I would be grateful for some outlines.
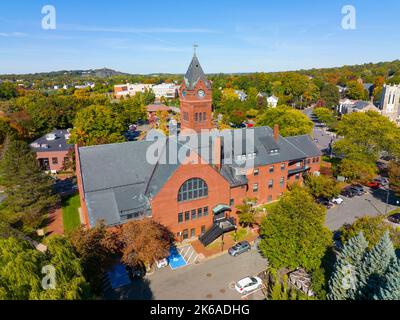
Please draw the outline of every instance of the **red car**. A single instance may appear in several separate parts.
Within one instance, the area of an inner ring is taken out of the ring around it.
[[[373,189],[378,189],[382,186],[381,185],[379,182],[375,181],[372,181],[368,183],[367,182],[367,186]]]

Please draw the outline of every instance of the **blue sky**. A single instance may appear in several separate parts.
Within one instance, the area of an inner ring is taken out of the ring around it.
[[[111,1],[95,0],[49,0],[45,1],[29,0],[3,0],[0,5],[0,73],[22,73],[74,69],[86,69],[107,67],[125,72],[146,74],[163,72],[184,73],[191,59],[193,43],[199,43],[198,56],[206,72],[263,72],[325,67],[400,59],[400,42],[399,23],[400,2],[396,0],[348,0],[344,1],[290,0],[269,1],[253,0],[150,0]],[[45,30],[41,29],[42,7],[49,4],[54,5],[57,15],[57,30]],[[342,7],[349,4],[356,8],[357,20],[356,30],[345,30],[341,28]]]

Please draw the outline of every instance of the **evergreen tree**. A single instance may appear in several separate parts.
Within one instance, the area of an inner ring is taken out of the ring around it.
[[[353,299],[357,290],[357,272],[359,269],[363,260],[368,244],[362,232],[357,235],[357,236],[350,239],[344,246],[337,259],[332,277],[329,282],[329,290],[328,299],[333,300],[340,300]]]
[[[357,296],[358,299],[372,299],[377,291],[384,281],[384,276],[392,261],[397,259],[394,248],[389,236],[389,232],[386,232],[376,246],[366,254],[364,263],[360,269],[359,278],[361,290],[358,291]]]
[[[53,191],[53,180],[41,171],[37,163],[36,157],[31,151],[29,147],[26,143],[19,141],[11,141],[7,146],[2,156],[0,163],[0,173],[3,183],[6,188],[6,198],[3,204],[3,208],[0,212],[2,219],[10,223],[14,223],[21,222],[24,230],[29,232],[40,225],[48,212],[56,203],[58,198]]]
[[[398,259],[394,259],[391,264],[387,270],[384,277],[384,284],[380,288],[378,293],[374,297],[375,300],[400,300],[400,263]]]

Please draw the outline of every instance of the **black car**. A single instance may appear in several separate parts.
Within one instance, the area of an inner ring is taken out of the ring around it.
[[[322,205],[326,207],[328,209],[332,208],[333,206],[333,204],[329,199],[325,198],[318,198],[316,201],[317,203]]]
[[[358,196],[364,195],[366,192],[363,186],[358,184],[354,185],[353,184],[350,188],[356,192],[354,193]]]
[[[387,219],[391,222],[395,223],[396,224],[400,224],[400,213],[395,213],[397,214],[394,214],[388,217]]]
[[[251,250],[251,247],[249,242],[247,241],[243,241],[238,243],[229,249],[228,252],[231,256],[237,256],[243,253]]]
[[[341,193],[341,195],[346,197],[348,198],[352,198],[357,195],[356,191],[353,189],[348,187],[344,189],[343,189]]]

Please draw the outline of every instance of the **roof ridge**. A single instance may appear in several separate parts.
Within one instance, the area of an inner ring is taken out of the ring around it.
[[[294,144],[291,142],[285,137],[280,136],[283,138],[281,139],[283,139],[288,142],[288,143],[294,147],[307,157],[307,154],[299,148]],[[291,136],[294,137],[299,137],[298,135],[296,136]]]

